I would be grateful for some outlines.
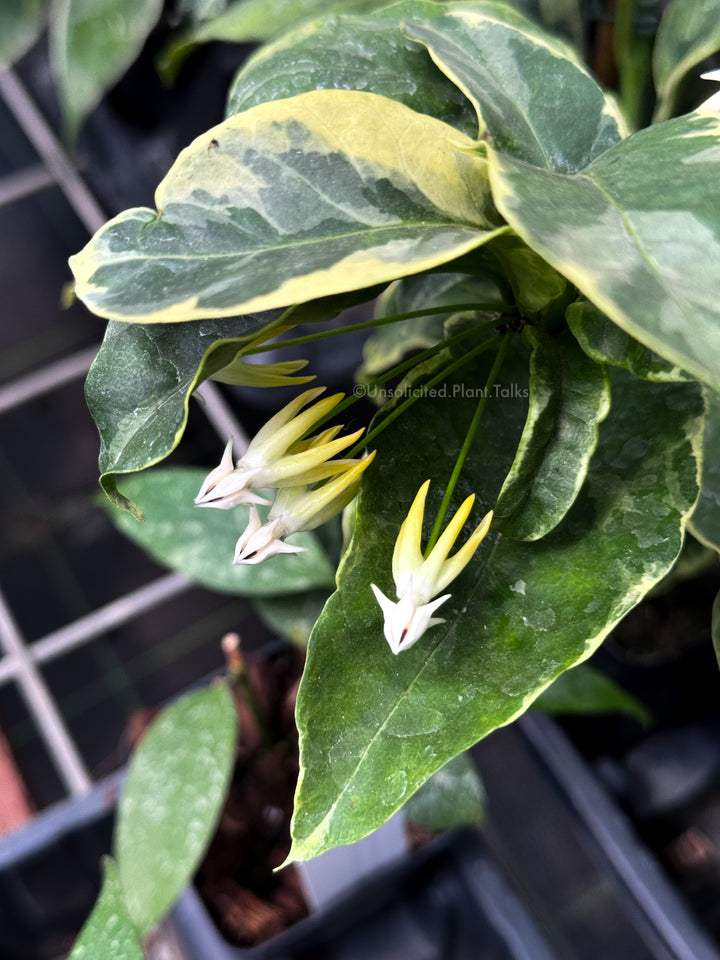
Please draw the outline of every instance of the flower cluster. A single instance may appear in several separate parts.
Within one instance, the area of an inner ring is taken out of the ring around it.
[[[475,498],[472,494],[462,503],[427,557],[423,556],[421,545],[425,502],[430,483],[429,479],[421,486],[401,527],[395,544],[392,561],[392,572],[398,600],[394,603],[374,584],[370,584],[384,615],[384,635],[393,653],[397,654],[410,648],[431,627],[446,621],[432,616],[435,612],[452,594],[437,597],[462,571],[472,558],[489,529],[493,516],[492,510],[483,519],[464,544],[452,557],[448,556],[470,513]]]
[[[196,506],[228,509],[244,503],[250,505],[249,523],[237,543],[233,563],[254,564],[280,553],[299,553],[305,548],[285,543],[285,538],[296,532],[314,529],[341,511],[356,496],[362,472],[369,466],[374,454],[358,459],[331,459],[359,439],[362,429],[346,436],[338,436],[342,426],[330,427],[309,438],[304,436],[337,406],[344,394],[336,394],[313,403],[324,392],[324,388],[315,388],[306,391],[289,403],[267,422],[250,443],[243,457],[235,463],[232,454],[232,439],[228,442],[220,464],[208,474],[195,500]],[[255,504],[269,505],[270,501],[256,491],[274,487],[277,491],[265,524],[261,520]]]
[[[341,426],[329,427],[308,438],[307,434],[336,407],[344,395],[337,394],[318,400],[325,388],[312,388],[301,394],[270,419],[252,440],[242,458],[235,463],[230,440],[219,465],[207,475],[195,500],[196,506],[228,509],[244,503],[250,505],[249,522],[237,542],[233,562],[237,564],[256,564],[278,554],[302,552],[305,548],[286,542],[286,538],[297,532],[314,529],[341,511],[357,495],[363,471],[371,464],[374,452],[361,459],[332,459],[360,438],[362,430],[340,437]],[[429,479],[421,486],[398,533],[391,562],[397,600],[388,599],[375,584],[370,584],[384,615],[384,635],[394,655],[407,650],[432,626],[445,622],[433,615],[452,595],[439,595],[466,567],[488,531],[494,514],[489,512],[454,556],[449,555],[475,502],[472,494],[462,503],[426,557],[422,551],[422,529]],[[256,505],[271,505],[264,523]],[[262,495],[269,487],[276,490],[272,503]]]

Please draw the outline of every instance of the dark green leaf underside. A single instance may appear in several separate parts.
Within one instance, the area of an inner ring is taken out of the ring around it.
[[[479,775],[470,756],[465,752],[452,759],[419,788],[404,806],[403,813],[410,822],[434,830],[446,830],[460,825],[478,823],[485,813],[485,795]]]
[[[42,28],[46,13],[47,0],[14,0],[0,4],[0,70],[10,66],[24,54],[37,38]]]
[[[162,11],[162,0],[123,0],[122,4],[113,0],[54,0],[50,26],[50,44],[51,60],[63,113],[66,135],[72,142],[89,114],[137,57]]]
[[[535,702],[534,707],[552,714],[571,714],[580,716],[607,713],[622,713],[633,717],[646,726],[650,721],[649,710],[636,698],[628,693],[603,673],[585,662],[564,672],[547,688],[543,691]]]

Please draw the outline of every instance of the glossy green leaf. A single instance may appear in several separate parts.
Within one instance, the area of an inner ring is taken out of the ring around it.
[[[241,68],[230,90],[226,113],[230,116],[260,103],[292,96],[311,90],[332,88],[370,92],[385,96],[454,126],[473,137],[477,135],[478,126],[475,111],[461,92],[434,64],[423,46],[409,41],[401,29],[401,21],[435,8],[437,4],[420,0],[406,0],[379,12],[364,16],[333,16],[309,23],[262,48]]]
[[[104,864],[104,881],[100,895],[67,960],[139,960],[143,960],[143,952],[133,923],[126,908],[120,883],[117,864],[108,857]]]
[[[162,0],[123,0],[122,4],[114,0],[53,0],[53,15],[50,21],[50,45],[51,61],[62,109],[66,136],[72,143],[86,118],[106,93],[120,78],[138,55],[162,11]]]
[[[267,41],[280,34],[311,18],[334,12],[371,10],[384,5],[383,0],[237,0],[217,17],[207,20],[196,27],[174,39],[162,53],[158,65],[161,75],[168,81],[172,81],[187,57],[197,46],[212,41],[242,43]]]
[[[123,493],[139,503],[146,518],[140,523],[128,513],[109,507],[110,516],[117,527],[161,564],[184,574],[197,583],[219,592],[252,596],[272,596],[299,592],[320,587],[333,587],[334,572],[313,533],[294,534],[288,541],[306,547],[308,552],[276,556],[261,565],[232,564],[236,542],[248,523],[248,507],[240,506],[228,511],[196,507],[193,502],[208,471],[195,468],[167,467],[140,474],[123,481]]]
[[[690,521],[690,530],[705,545],[720,551],[720,396],[714,391],[707,390],[706,394],[707,406],[706,422],[703,448],[704,452],[702,467],[700,496]]]
[[[128,210],[104,226],[81,252],[71,259],[77,294],[92,311],[108,318],[138,322],[172,322],[265,310],[362,288],[435,267],[479,246],[496,233],[484,158],[472,151],[472,142],[450,126],[374,94],[321,90],[288,100],[262,104],[213,128],[184,150],[156,192],[159,213],[142,207]]]
[[[701,111],[643,130],[613,147],[576,176],[563,176],[525,164],[490,150],[491,181],[496,204],[519,235],[627,333],[664,358],[713,386],[720,387],[720,302],[716,272],[707,266],[720,259],[720,114]]]
[[[436,63],[460,88],[476,107],[479,117],[487,129],[487,137],[497,150],[540,167],[570,174],[582,168],[619,139],[622,134],[622,123],[614,105],[588,73],[576,53],[562,41],[547,33],[506,5],[487,0],[471,4],[439,4],[439,14],[422,22],[416,19],[405,26],[408,36],[426,45]]]
[[[131,760],[118,808],[115,843],[120,879],[128,911],[139,931],[146,934],[172,905],[192,877],[210,840],[222,808],[234,763],[238,720],[232,695],[224,683],[216,683],[211,686],[185,695],[162,712],[145,733]]]
[[[589,301],[580,301],[570,305],[566,312],[568,324],[573,334],[586,354],[598,363],[602,363],[627,370],[640,378],[656,382],[679,382],[693,379],[690,375],[640,343],[613,322]]]
[[[300,647],[306,647],[311,631],[321,612],[329,594],[327,590],[317,590],[290,596],[276,596],[265,598],[255,598],[253,605],[257,613],[266,626],[280,636]]]
[[[33,44],[41,32],[47,13],[48,0],[4,0],[0,5],[0,69],[10,66],[22,56]]]
[[[99,431],[101,444],[99,457],[100,483],[111,501],[140,519],[141,511],[117,490],[117,475],[144,469],[164,459],[176,446],[185,430],[191,394],[201,382],[221,369],[235,357],[240,346],[274,318],[274,313],[221,320],[210,320],[178,325],[154,325],[109,323],[100,349],[89,371],[85,387],[87,405]]]
[[[543,691],[534,703],[534,708],[557,715],[570,714],[584,715],[610,713],[622,713],[635,718],[644,725],[648,725],[651,719],[648,709],[637,699],[600,671],[588,664],[584,663],[564,672],[548,687]]]
[[[456,826],[476,823],[484,817],[486,802],[486,796],[476,768],[468,754],[464,753],[453,758],[424,783],[404,806],[403,813],[408,821],[433,830],[446,830]]]
[[[375,328],[365,342],[363,350],[363,363],[358,373],[358,379],[366,380],[398,364],[405,356],[438,343],[444,339],[447,320],[454,315],[453,304],[466,304],[476,302],[483,305],[493,304],[498,312],[505,308],[496,286],[492,281],[463,274],[432,273],[409,277],[394,284],[377,300],[376,317],[385,317],[435,307],[448,306],[447,312],[402,321]],[[484,310],[484,318],[489,320],[492,314]]]
[[[520,540],[537,540],[544,536],[561,521],[575,501],[587,473],[589,463],[597,443],[599,425],[610,410],[610,384],[604,367],[590,360],[567,330],[554,339],[537,329],[527,328],[526,337],[533,347],[530,363],[529,399],[528,415],[515,459],[501,490],[495,509],[495,521],[505,536]]]
[[[653,52],[653,70],[658,99],[655,117],[656,121],[668,119],[672,115],[680,88],[685,77],[707,57],[720,50],[720,17],[716,0],[674,0],[666,8],[658,29]]]
[[[303,859],[364,836],[388,819],[439,767],[497,727],[513,720],[564,670],[589,656],[611,629],[671,567],[681,547],[683,526],[696,498],[703,406],[698,384],[649,384],[617,371],[613,377],[613,406],[600,428],[600,439],[579,497],[561,524],[544,539],[529,543],[511,541],[492,528],[467,568],[449,588],[452,595],[440,612],[447,622],[430,630],[409,650],[394,657],[383,636],[382,618],[369,583],[392,595],[391,557],[397,532],[422,481],[432,479],[424,523],[427,538],[449,475],[477,401],[467,391],[483,387],[491,358],[477,368],[465,368],[448,385],[448,397],[417,403],[375,439],[376,459],[362,481],[352,542],[338,572],[338,591],[331,597],[312,634],[296,711],[301,743],[301,775],[296,801],[291,858]],[[471,524],[493,505],[513,459],[526,414],[527,358],[509,356],[500,376],[507,393],[488,403],[453,499],[477,493]]]

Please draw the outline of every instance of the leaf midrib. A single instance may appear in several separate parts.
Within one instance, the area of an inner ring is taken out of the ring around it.
[[[152,253],[143,255],[134,252],[128,256],[116,255],[103,260],[97,259],[97,268],[135,262],[160,261],[167,262],[220,260],[254,256],[264,253],[297,248],[365,236],[373,232],[389,232],[420,228],[445,229],[470,229],[483,234],[492,232],[498,228],[484,227],[464,221],[402,221],[401,223],[369,228],[296,241],[279,243],[271,246],[251,248],[247,250],[222,253],[198,253],[191,256],[172,254],[157,255]],[[373,249],[373,247],[366,247],[352,252],[348,255]]]

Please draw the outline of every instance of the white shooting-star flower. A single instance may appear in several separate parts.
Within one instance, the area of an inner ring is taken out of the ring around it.
[[[357,440],[362,435],[362,429],[346,436],[336,437],[337,427],[324,430],[317,436],[302,440],[303,435],[330,412],[342,400],[343,394],[336,394],[315,403],[306,410],[301,409],[325,391],[322,387],[306,391],[289,403],[265,424],[253,439],[242,458],[233,466],[231,441],[226,447],[221,463],[206,477],[195,500],[197,506],[228,509],[243,503],[256,503],[267,504],[267,500],[252,491],[256,489],[303,486],[332,476],[338,472],[338,464],[330,459]]]
[[[489,530],[493,515],[492,510],[487,514],[465,543],[452,557],[448,556],[472,508],[475,498],[472,494],[462,503],[427,557],[423,556],[421,545],[425,502],[430,482],[428,479],[420,488],[398,534],[392,558],[392,570],[398,601],[392,601],[373,583],[371,587],[384,615],[384,635],[393,653],[397,654],[410,648],[431,627],[445,621],[432,615],[452,594],[438,596],[462,571],[469,562]]]
[[[256,508],[253,504],[250,508],[250,515],[248,525],[236,544],[233,564],[256,564],[278,554],[293,554],[304,552],[307,548],[301,546],[286,544],[282,538],[286,535],[282,530],[282,523],[280,519],[276,519],[263,524]]]
[[[295,533],[315,529],[340,512],[357,494],[362,472],[370,465],[375,452],[360,460],[337,461],[336,466],[342,470],[319,487],[289,487],[278,490],[266,523],[262,525],[256,507],[250,507],[250,522],[236,545],[234,564],[258,563],[279,553],[297,553],[306,549],[285,543],[285,538]]]

